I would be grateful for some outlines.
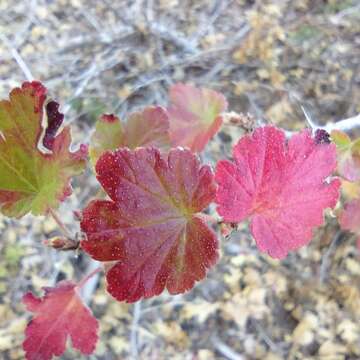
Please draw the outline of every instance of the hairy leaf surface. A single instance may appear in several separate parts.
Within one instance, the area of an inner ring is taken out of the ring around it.
[[[33,318],[26,328],[26,338],[23,344],[27,360],[48,360],[55,356],[60,356],[65,352],[67,338],[70,337],[72,342],[72,346],[87,355],[94,352],[98,336],[98,323],[88,308],[81,300],[76,291],[76,285],[68,281],[61,281],[55,288],[44,287],[45,295],[41,298],[37,298],[31,293],[24,294],[23,303],[26,305],[27,309],[35,314]]]
[[[64,116],[58,112],[58,104],[53,101],[47,101],[46,89],[40,82],[24,82],[21,88],[16,88],[11,92],[9,101],[5,100],[0,101],[0,209],[6,216],[20,217],[29,212],[37,215],[46,213],[49,208],[56,208],[65,197],[71,194],[70,180],[72,176],[79,174],[84,169],[86,162],[87,150],[85,146],[81,146],[77,152],[70,152],[71,138],[69,127],[65,127],[59,132]]]
[[[168,109],[170,124],[170,135],[173,146],[179,146],[188,147],[194,152],[201,152],[209,141],[218,131],[222,123],[222,118],[221,113],[227,109],[227,101],[223,95],[212,90],[201,88],[197,88],[191,85],[178,83],[170,88],[170,99],[171,103]]]
[[[217,195],[218,213],[228,222],[239,222],[249,217],[251,222],[250,228],[259,249],[273,257],[278,258],[284,258],[290,250],[294,250],[308,243],[312,237],[313,228],[323,223],[323,209],[334,207],[338,199],[340,182],[336,179],[329,182],[325,181],[336,168],[336,150],[334,144],[318,143],[311,137],[310,131],[306,130],[295,135],[287,142],[283,131],[271,126],[266,126],[255,130],[252,135],[243,137],[234,148],[234,162],[222,161],[218,162],[215,178],[219,185]]]
[[[81,247],[95,259],[101,261],[117,261],[107,274],[108,290],[116,299],[130,302],[160,294],[165,288],[172,294],[181,293],[192,288],[195,282],[204,278],[208,269],[215,263],[218,257],[218,242],[215,234],[205,223],[200,213],[215,197],[215,185],[212,172],[208,166],[201,166],[195,155],[188,150],[172,149],[167,156],[161,155],[158,149],[150,148],[140,148],[134,151],[125,148],[112,152],[107,152],[101,156],[96,165],[97,178],[112,200],[93,200],[83,212],[81,227],[87,238],[81,242]]]
[[[151,146],[157,147],[161,149],[165,149],[169,147],[170,143],[169,134],[169,122],[167,113],[162,107],[158,106],[146,107],[143,111],[132,113],[126,123],[122,124],[119,118],[114,115],[104,115],[96,122],[96,129],[91,139],[90,148],[90,154],[91,160],[94,166],[100,156],[107,150],[114,150],[121,147],[127,147],[131,149],[142,146],[142,147]]]

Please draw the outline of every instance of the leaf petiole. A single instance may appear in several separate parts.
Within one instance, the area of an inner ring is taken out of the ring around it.
[[[78,283],[76,287],[79,289],[81,289],[86,283],[89,280],[98,273],[102,271],[103,270],[102,266],[99,266],[99,267],[95,269],[92,271],[81,280]]]
[[[65,236],[70,239],[74,238],[73,237],[70,231],[62,221],[57,214],[52,208],[49,208],[48,210],[50,215],[51,215],[54,220],[63,234]]]

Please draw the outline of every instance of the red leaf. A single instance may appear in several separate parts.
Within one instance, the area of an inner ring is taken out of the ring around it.
[[[201,166],[196,157],[189,150],[172,149],[167,156],[162,156],[158,150],[153,148],[141,148],[134,151],[127,149],[120,149],[114,152],[106,152],[96,164],[97,178],[112,200],[93,200],[84,211],[81,227],[88,237],[81,244],[82,248],[96,260],[105,261],[118,261],[107,273],[108,290],[116,299],[130,302],[160,294],[166,287],[171,294],[181,293],[192,288],[195,282],[205,277],[207,269],[214,265],[218,257],[218,243],[215,233],[206,225],[199,212],[211,202],[215,195],[215,185],[212,173],[208,166]]]
[[[223,95],[212,90],[201,88],[197,88],[191,85],[178,83],[170,88],[170,96],[171,104],[168,109],[170,124],[170,135],[173,146],[179,146],[188,147],[194,152],[201,152],[209,141],[218,131],[223,121],[220,114],[226,110],[227,106],[227,101]]]
[[[73,347],[79,350],[84,354],[90,354],[94,351],[98,337],[97,333],[98,329],[98,323],[89,309],[82,301],[76,292],[76,285],[68,281],[62,281],[53,288],[47,287],[43,288],[46,294],[41,298],[37,298],[31,293],[24,294],[23,301],[29,311],[35,313],[34,317],[28,325],[25,332],[26,338],[23,344],[24,351],[26,352],[26,359],[31,360],[46,360],[51,359],[54,355],[59,356],[64,353],[68,335],[71,338]]]
[[[218,162],[215,178],[219,185],[217,193],[218,212],[228,222],[239,222],[249,217],[251,221],[251,232],[255,239],[260,250],[266,252],[271,256],[277,258],[282,258],[286,256],[289,250],[295,250],[306,244],[311,240],[313,228],[323,223],[323,210],[328,207],[334,207],[338,199],[340,183],[338,179],[332,180],[329,184],[324,181],[334,170],[336,166],[336,151],[334,145],[325,143],[317,144],[311,136],[311,132],[307,130],[293,136],[287,144],[283,131],[270,126],[257,129],[251,136],[244,136],[234,148],[234,156],[235,162],[223,161]]]

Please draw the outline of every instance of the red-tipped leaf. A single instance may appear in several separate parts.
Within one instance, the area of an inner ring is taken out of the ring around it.
[[[0,101],[0,211],[10,217],[20,217],[31,211],[35,215],[45,214],[49,208],[56,208],[71,192],[70,180],[73,176],[79,174],[86,166],[87,149],[85,145],[75,152],[70,152],[71,138],[69,126],[60,129],[64,116],[58,112],[59,105],[54,101],[47,99],[47,90],[41,83],[34,81],[24,83],[21,88],[16,88],[11,91],[9,100]]]
[[[197,158],[189,150],[173,149],[166,156],[160,154],[159,150],[152,148],[141,148],[134,151],[123,149],[105,153],[96,164],[97,178],[109,196],[111,200],[93,200],[83,212],[81,227],[87,238],[81,242],[81,247],[95,259],[101,261],[116,261],[107,274],[108,292],[117,299],[130,302],[160,294],[165,288],[172,294],[182,293],[192,288],[195,282],[204,278],[208,269],[215,263],[218,257],[218,243],[215,233],[206,225],[200,213],[215,197],[215,185],[212,172],[208,166],[201,166]]]

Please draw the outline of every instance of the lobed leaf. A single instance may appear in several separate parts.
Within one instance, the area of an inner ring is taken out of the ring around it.
[[[94,167],[96,162],[103,153],[108,150],[114,150],[121,147],[126,147],[133,149],[140,147],[152,146],[167,150],[170,144],[169,133],[169,122],[167,113],[162,107],[158,106],[146,107],[142,112],[135,112],[130,115],[128,120],[124,126],[116,115],[104,115],[96,122],[96,129],[91,139],[90,146],[90,157]]]
[[[47,90],[41,83],[34,81],[24,83],[21,88],[16,88],[11,91],[9,100],[0,101],[0,210],[6,215],[12,217],[20,217],[29,212],[38,215],[46,213],[49,208],[56,208],[61,201],[71,194],[70,180],[72,176],[79,174],[86,166],[87,148],[83,145],[77,152],[70,152],[71,139],[70,130],[67,126],[59,131],[64,116],[58,112],[58,103],[47,100]]]
[[[207,226],[199,212],[210,204],[215,195],[215,185],[212,172],[208,166],[201,166],[198,160],[189,150],[173,149],[165,157],[156,148],[140,148],[134,151],[124,148],[111,152],[107,152],[101,156],[96,165],[97,178],[111,200],[93,200],[82,213],[81,229],[86,235],[86,240],[81,241],[81,247],[93,258],[100,261],[115,261],[115,265],[107,272],[107,289],[112,296],[121,301],[134,302],[143,297],[148,298],[159,294],[166,288],[172,294],[182,293],[192,288],[195,282],[205,278],[207,269],[214,265],[218,257],[218,243],[215,233]]]
[[[247,218],[251,221],[250,228],[259,249],[275,258],[284,258],[290,250],[295,250],[311,241],[313,228],[323,223],[323,212],[325,208],[334,207],[339,196],[339,180],[326,181],[336,167],[336,150],[334,144],[318,143],[312,138],[309,129],[295,135],[287,142],[283,131],[271,126],[266,126],[255,130],[252,135],[243,137],[234,148],[234,163],[226,160],[218,162],[215,176],[218,186],[216,199],[219,214],[228,222],[239,222]]]
[[[68,281],[61,281],[55,288],[44,287],[45,295],[41,298],[37,298],[31,293],[25,294],[22,301],[26,305],[27,309],[35,314],[33,318],[26,328],[26,338],[23,345],[27,360],[48,360],[55,356],[59,356],[63,354],[65,350],[67,338],[70,337],[72,342],[73,347],[79,350],[83,354],[90,355],[95,349],[98,337],[98,323],[87,306],[81,300],[76,291],[76,285]]]
[[[212,90],[201,88],[197,88],[191,85],[178,83],[172,86],[170,90],[170,98],[171,104],[168,109],[170,124],[170,137],[173,146],[189,147],[192,152],[201,152],[210,140],[218,131],[223,121],[221,114],[227,109],[227,101],[223,95]]]
[[[360,138],[353,141],[350,138],[347,134],[341,131],[337,130],[333,130],[331,133],[331,137],[335,144],[337,148],[338,166],[338,171],[340,175],[349,181],[356,181],[360,180]]]

